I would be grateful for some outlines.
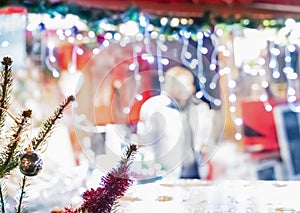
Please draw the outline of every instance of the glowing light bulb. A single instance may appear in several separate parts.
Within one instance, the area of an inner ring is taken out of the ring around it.
[[[177,27],[178,26],[180,22],[178,18],[172,18],[170,24],[171,27]]]
[[[143,96],[141,94],[137,94],[135,97],[138,101],[142,101],[143,100]]]
[[[134,71],[136,67],[137,66],[133,63],[132,62],[129,66],[129,70]]]
[[[243,123],[242,119],[240,118],[236,118],[234,121],[234,122],[237,126],[241,126]]]
[[[267,88],[269,85],[270,84],[266,81],[262,81],[261,84],[261,85],[263,88]]]
[[[216,70],[216,64],[210,64],[209,68],[211,68],[209,69],[213,71]]]
[[[123,113],[125,114],[129,114],[130,112],[130,108],[129,107],[125,107],[124,109],[123,107]]]
[[[269,68],[274,69],[276,67],[277,63],[275,60],[271,60],[269,64]]]
[[[202,77],[198,80],[203,84],[205,84],[207,80],[205,77]]]
[[[292,96],[296,94],[296,90],[293,88],[288,88],[288,92],[287,90],[288,95]]]
[[[57,29],[56,32],[57,35],[59,36],[63,35],[63,30],[61,29]]]
[[[235,94],[230,94],[229,97],[229,101],[231,102],[235,102],[236,100],[237,99]]]
[[[287,47],[289,52],[294,52],[296,49],[295,45],[289,44],[291,45],[287,45],[289,46]]]
[[[121,38],[121,34],[119,33],[115,33],[114,35],[114,39],[117,41],[119,41]]]
[[[294,102],[296,101],[296,96],[293,95],[288,97],[288,102],[291,102],[289,103]]]
[[[94,48],[92,51],[94,55],[98,55],[96,54],[100,53],[100,49],[98,48]]]
[[[160,20],[161,25],[163,26],[167,24],[168,22],[168,18],[166,17],[162,17]]]
[[[209,84],[209,86],[211,89],[215,89],[216,87],[216,83],[212,82]]]
[[[70,29],[66,29],[68,30],[65,30],[64,34],[66,34],[64,35],[68,37],[72,35],[72,31]]]
[[[81,48],[77,48],[76,52],[77,52],[78,55],[83,55],[84,54],[84,50]]]
[[[169,64],[169,60],[167,58],[163,58],[162,60],[161,58],[161,63],[164,65],[168,65]]]
[[[260,99],[259,97],[260,101],[264,102],[267,101],[268,98],[266,94],[264,94],[260,95]]]
[[[185,18],[181,18],[180,21],[181,24],[184,25],[188,24],[188,20]]]
[[[298,74],[293,72],[288,72],[287,74],[287,78],[292,80],[296,80],[298,78]]]
[[[113,37],[112,33],[108,32],[106,34],[105,32],[104,38],[108,40],[111,40]]]
[[[272,74],[273,78],[277,79],[281,76],[280,75],[279,71],[274,71]]]
[[[135,80],[140,81],[141,79],[141,75],[139,74],[137,74],[133,77],[135,77]]]
[[[278,48],[273,47],[273,49],[272,47],[270,51],[273,55],[278,56],[280,54],[280,50]]]
[[[82,40],[83,39],[83,35],[81,34],[77,34],[76,37],[77,40]]]
[[[231,110],[229,111],[233,113],[236,112],[236,107],[234,106],[230,106],[229,110]]]
[[[50,56],[49,58],[50,62],[55,63],[56,62],[56,58],[54,56]]]
[[[203,92],[199,91],[196,93],[196,98],[200,99],[201,98],[203,97]]]
[[[190,59],[192,56],[193,55],[189,52],[187,52],[184,54],[186,59]]]
[[[272,111],[273,108],[272,107],[270,104],[268,104],[265,106],[265,110],[268,112]]]
[[[73,37],[69,37],[68,40],[69,43],[74,43],[75,42],[75,38]]]
[[[104,40],[102,44],[103,44],[104,47],[108,47],[110,43],[109,42],[108,40]]]
[[[90,38],[94,38],[96,36],[95,33],[96,32],[90,31],[89,30],[88,35]]]
[[[205,55],[206,54],[208,53],[208,49],[204,47],[201,48],[201,53]]]
[[[240,133],[236,133],[235,136],[236,141],[237,140],[241,140],[242,138],[242,134]]]
[[[231,79],[228,83],[228,87],[231,88],[235,88],[236,86],[236,81],[232,80]]]
[[[129,21],[125,23],[120,25],[120,29],[119,29],[121,33],[127,36],[132,36],[136,35],[139,31],[139,27],[137,23],[134,21]]]
[[[213,102],[216,106],[221,106],[222,103],[220,99],[214,99]]]
[[[164,76],[159,76],[159,82],[163,83],[164,81]]]

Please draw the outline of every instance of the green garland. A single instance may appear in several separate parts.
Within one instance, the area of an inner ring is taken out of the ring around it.
[[[116,26],[129,20],[132,20],[138,22],[140,11],[140,9],[133,6],[130,6],[126,11],[117,11],[81,6],[74,3],[68,3],[64,1],[53,3],[51,1],[43,0],[42,1],[32,0],[23,1],[19,0],[10,1],[0,0],[0,6],[18,5],[24,7],[26,7],[29,13],[43,13],[48,14],[52,17],[54,17],[58,14],[64,16],[68,14],[75,14],[81,18],[81,19],[86,21],[91,30],[99,33],[99,24],[101,21],[105,21]],[[185,30],[195,35],[201,29],[210,29],[216,25],[236,26],[237,25],[244,28],[258,28],[260,27],[281,29],[284,25],[284,19],[268,20],[255,19],[248,17],[243,17],[239,19],[233,16],[226,18],[224,18],[210,11],[206,11],[202,17],[189,17],[193,19],[193,24],[180,25],[177,27],[172,27],[169,25],[162,26],[160,22],[161,16],[152,14],[148,15],[149,23],[156,27],[161,29],[159,30],[162,34],[169,35],[177,34],[181,30]],[[142,26],[139,32],[144,32],[145,30]],[[170,21],[175,16],[168,16]]]

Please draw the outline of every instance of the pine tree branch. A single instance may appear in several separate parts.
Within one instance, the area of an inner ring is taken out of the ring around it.
[[[10,138],[10,143],[5,147],[3,152],[0,155],[1,159],[0,172],[0,178],[4,177],[7,174],[18,165],[19,155],[17,154],[18,152],[17,148],[22,137],[21,137],[23,132],[25,131],[27,126],[28,126],[28,121],[31,117],[32,111],[30,110],[26,110],[24,111],[23,111],[19,119],[16,119],[16,127],[12,128],[13,132],[14,132]]]
[[[71,102],[75,100],[74,96],[68,96],[62,104],[54,111],[53,115],[48,118],[42,125],[39,132],[38,132],[37,136],[32,139],[31,143],[34,150],[35,150],[42,147],[41,146],[45,145],[45,144],[47,140],[50,136],[54,128],[57,121],[62,118],[63,113],[65,109]]]
[[[3,109],[5,109],[7,110],[10,104],[10,95],[12,90],[11,88],[13,80],[11,70],[12,61],[10,57],[4,57],[2,62],[1,62],[4,67],[3,71],[1,73],[1,78],[3,81],[0,86],[0,108],[1,106],[0,113],[0,134],[4,126],[5,120],[5,114]]]
[[[5,205],[3,192],[1,183],[0,186],[0,195],[1,209],[1,213],[5,213]]]
[[[23,212],[23,208],[21,207],[24,205],[22,205],[24,197],[25,197],[25,191],[26,181],[27,179],[25,175],[24,174],[22,181],[21,189],[21,193],[20,195],[18,207],[16,213],[20,213]]]

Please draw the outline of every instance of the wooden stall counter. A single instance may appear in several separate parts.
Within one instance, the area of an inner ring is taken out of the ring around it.
[[[119,212],[170,212],[174,213],[199,212],[247,212],[251,213],[300,212],[300,203],[297,201],[300,194],[300,182],[294,181],[236,181],[226,181],[210,182],[199,180],[177,180],[175,181],[161,181],[153,183],[141,184],[133,185],[125,196],[121,199]]]

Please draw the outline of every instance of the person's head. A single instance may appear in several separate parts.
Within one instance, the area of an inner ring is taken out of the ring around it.
[[[178,66],[174,66],[166,71],[165,78],[164,87],[164,91],[173,98],[177,101],[179,102],[179,104],[183,105],[188,101],[195,91],[194,81],[194,77],[192,73],[187,69],[183,67]]]

